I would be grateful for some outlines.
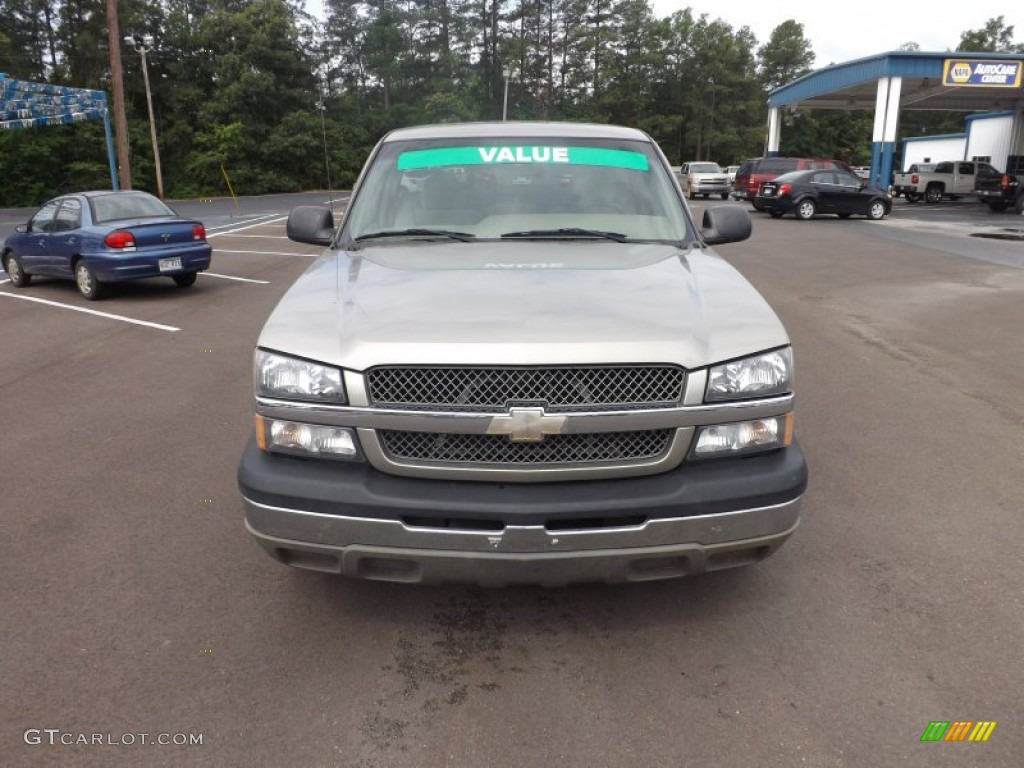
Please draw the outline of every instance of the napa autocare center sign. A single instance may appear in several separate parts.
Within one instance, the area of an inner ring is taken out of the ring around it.
[[[1024,61],[971,59],[946,59],[944,63],[943,85],[952,86],[1017,88],[1021,86]]]

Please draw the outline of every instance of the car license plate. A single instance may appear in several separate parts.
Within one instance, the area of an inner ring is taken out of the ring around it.
[[[159,260],[158,265],[161,272],[180,270],[182,267],[182,262],[180,257],[173,257],[171,258],[164,258]]]
[[[774,196],[776,190],[774,186],[767,185],[762,188],[761,192],[762,196],[769,197]]]

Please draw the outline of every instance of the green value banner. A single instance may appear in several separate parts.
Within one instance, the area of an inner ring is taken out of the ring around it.
[[[450,147],[408,151],[400,153],[397,160],[397,170],[409,170],[433,167],[463,165],[539,164],[560,164],[602,166],[648,171],[648,158],[642,153],[625,150],[591,147],[553,146],[472,146],[468,147]]]

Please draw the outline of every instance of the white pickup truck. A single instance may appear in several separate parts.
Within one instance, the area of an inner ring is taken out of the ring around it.
[[[933,204],[945,198],[954,200],[973,193],[977,173],[997,173],[989,164],[975,161],[944,161],[931,166],[923,164],[910,166],[907,172],[895,174],[892,192],[896,195],[903,194],[909,202],[917,202],[923,197],[926,203]]]

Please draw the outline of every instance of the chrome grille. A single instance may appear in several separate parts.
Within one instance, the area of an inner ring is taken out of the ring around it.
[[[672,366],[639,366],[546,367],[542,368],[499,367],[491,368],[380,367],[368,371],[367,380],[370,403],[375,406],[401,409],[473,411],[503,410],[513,404],[543,404],[547,413],[560,411],[634,409],[677,406],[681,398],[684,379],[684,369]]]
[[[637,461],[659,457],[668,450],[674,429],[555,435],[538,442],[514,442],[501,435],[453,434],[383,430],[377,432],[383,451],[393,460],[439,463],[520,465],[587,464],[606,462]]]

